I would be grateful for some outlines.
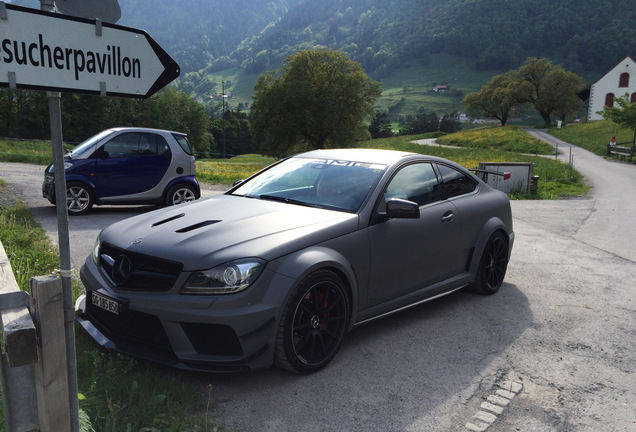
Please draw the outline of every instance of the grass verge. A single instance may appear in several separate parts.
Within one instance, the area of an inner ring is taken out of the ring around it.
[[[180,380],[178,372],[166,369],[122,355],[103,350],[78,327],[76,341],[79,402],[81,411],[81,431],[117,432],[126,431],[207,431],[205,424],[205,396],[196,393],[192,387]],[[21,289],[27,290],[30,276],[50,274],[59,264],[59,256],[43,229],[32,219],[29,209],[18,199],[7,197],[7,184],[0,179],[0,194],[3,198],[0,207],[0,239],[11,263],[16,280]],[[0,431],[5,432],[4,412],[0,409]],[[79,287],[74,287],[75,297],[79,294]]]
[[[559,129],[555,127],[551,128],[548,132],[552,135],[567,142],[586,149],[600,156],[606,156],[607,151],[607,147],[610,143],[612,137],[616,137],[616,142],[627,146],[631,146],[634,135],[634,130],[621,127],[609,121],[603,120],[589,123],[571,124]]]

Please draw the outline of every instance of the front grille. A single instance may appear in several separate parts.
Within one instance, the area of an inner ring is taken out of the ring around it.
[[[146,346],[154,350],[164,351],[168,351],[172,352],[171,347],[160,320],[156,316],[137,311],[124,310],[121,314],[117,315],[97,307],[93,305],[91,301],[87,301],[87,314],[90,320],[97,329],[116,344],[126,343],[141,346]],[[87,298],[90,299],[90,292]]]
[[[116,289],[118,288],[132,290],[163,292],[170,290],[181,272],[183,266],[181,263],[162,259],[138,253],[128,251],[111,245],[107,243],[102,243],[100,250],[100,265],[102,273],[106,276]],[[128,271],[117,274],[112,273],[119,271],[114,266],[123,256],[127,258]]]
[[[236,334],[232,328],[226,325],[197,323],[181,323],[181,326],[185,332],[189,340],[197,352],[208,355],[229,356],[241,356],[243,353],[240,343]]]

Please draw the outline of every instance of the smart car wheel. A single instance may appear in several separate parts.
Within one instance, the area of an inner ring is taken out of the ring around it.
[[[494,294],[501,286],[503,282],[507,268],[508,260],[508,246],[506,238],[501,232],[497,232],[492,235],[487,244],[482,255],[477,272],[475,281],[473,286],[473,290],[481,294],[488,295]]]
[[[321,270],[311,274],[297,287],[285,308],[281,320],[277,336],[275,358],[276,365],[295,373],[304,374],[316,372],[324,367],[333,359],[340,347],[349,321],[349,303],[347,293],[341,278],[331,271],[327,270]]]
[[[87,213],[92,207],[94,203],[94,199],[92,191],[82,183],[78,182],[68,182],[66,186],[66,202],[69,215],[81,215]]]
[[[172,187],[171,187],[166,196],[166,206],[170,206],[192,201],[196,199],[195,190],[190,185],[184,184],[178,184]]]

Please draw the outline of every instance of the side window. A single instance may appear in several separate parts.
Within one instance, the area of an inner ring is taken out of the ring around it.
[[[138,154],[141,155],[158,155],[158,138],[160,138],[158,135],[149,133],[144,133],[140,135],[140,140]]]
[[[442,177],[442,190],[446,198],[451,198],[472,192],[477,188],[477,183],[474,179],[459,171],[446,165],[438,164],[438,168]]]
[[[605,98],[605,103],[604,105],[608,107],[613,107],[614,103],[614,94],[612,93],[608,93]]]
[[[386,201],[392,198],[397,198],[404,199],[415,202],[421,206],[441,200],[441,195],[437,178],[434,169],[430,163],[418,163],[416,164],[408,165],[401,169],[392,179],[386,189],[384,196]]]
[[[141,137],[142,134],[136,133],[125,133],[115,137],[103,146],[103,151],[107,152],[109,158],[115,158],[132,157],[138,155]]]

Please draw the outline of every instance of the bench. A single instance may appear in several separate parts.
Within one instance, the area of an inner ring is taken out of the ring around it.
[[[627,157],[629,157],[629,162],[633,162],[632,161],[634,154],[634,147],[630,146],[618,145],[618,144],[613,146],[608,144],[607,149],[607,156],[617,156],[623,160]],[[622,144],[631,144],[629,143],[619,143]]]

